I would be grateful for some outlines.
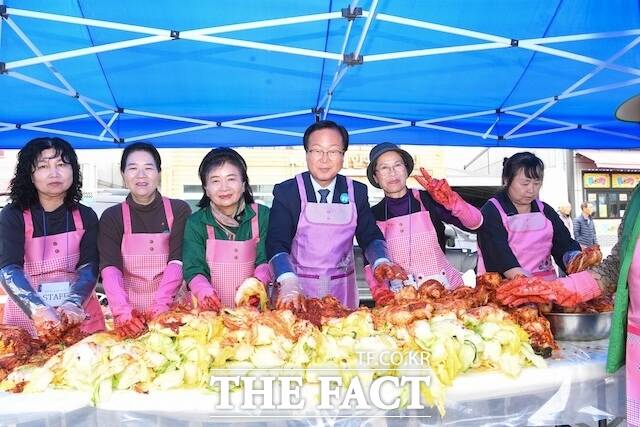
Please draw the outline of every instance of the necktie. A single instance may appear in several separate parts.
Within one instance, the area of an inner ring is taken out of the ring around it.
[[[319,203],[327,203],[327,197],[330,192],[330,190],[326,189],[321,189],[317,191],[319,193],[321,197]]]

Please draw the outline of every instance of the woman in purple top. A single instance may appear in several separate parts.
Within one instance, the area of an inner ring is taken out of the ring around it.
[[[419,282],[428,278],[436,279],[446,287],[452,289],[463,284],[461,275],[447,260],[444,253],[445,246],[444,223],[449,223],[468,231],[478,230],[483,221],[480,211],[466,202],[450,188],[446,181],[431,178],[424,169],[417,179],[426,190],[408,189],[406,183],[408,177],[413,170],[414,162],[410,154],[389,142],[376,145],[371,151],[367,175],[372,185],[383,189],[385,196],[383,200],[372,208],[378,224],[385,237],[392,260],[400,265]],[[372,290],[379,285],[365,267],[365,276]]]

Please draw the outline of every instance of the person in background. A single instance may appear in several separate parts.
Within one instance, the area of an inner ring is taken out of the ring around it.
[[[561,220],[565,225],[569,231],[572,238],[574,238],[574,233],[573,222],[571,214],[572,208],[571,203],[566,202],[558,206],[558,215]]]
[[[387,243],[391,259],[399,264],[417,280],[419,276],[434,278],[443,284],[446,288],[453,289],[463,284],[462,276],[449,262],[445,255],[445,245],[444,222],[451,224],[467,231],[474,232],[483,224],[482,216],[479,210],[465,202],[458,194],[451,189],[446,181],[432,179],[425,170],[421,168],[423,175],[416,178],[427,191],[407,188],[406,182],[414,167],[414,161],[410,154],[391,143],[386,142],[377,145],[370,151],[370,162],[367,169],[367,175],[371,184],[375,187],[383,189],[385,196],[372,210]],[[381,285],[374,278],[369,266],[365,266],[365,277],[372,290]]]
[[[185,201],[163,197],[158,190],[161,179],[161,158],[156,148],[149,143],[139,142],[126,146],[122,153],[120,168],[124,184],[130,191],[125,201],[104,211],[101,217],[98,243],[100,254],[100,266],[103,284],[114,319],[116,330],[123,336],[137,336],[145,330],[147,320],[167,311],[174,302],[183,282],[182,263],[182,240],[185,223],[191,209]]]
[[[267,261],[265,248],[269,218],[269,207],[255,203],[249,181],[246,162],[239,153],[230,148],[221,147],[210,151],[203,159],[199,168],[199,174],[204,194],[198,204],[200,209],[191,215],[187,222],[184,235],[183,252],[185,278],[201,309],[217,311],[222,307],[235,307],[240,295],[248,291],[248,305],[259,305],[258,290],[254,289],[256,284],[264,289],[271,280],[271,274]]]
[[[71,325],[80,323],[82,332],[90,334],[104,329],[104,317],[94,292],[97,280],[98,264],[97,238],[98,230],[98,218],[92,209],[79,203],[82,197],[82,183],[77,155],[69,143],[61,138],[42,137],[31,140],[19,152],[15,174],[10,183],[10,203],[0,211],[0,283],[9,297],[4,312],[3,323],[22,327],[33,336],[45,336],[53,330],[61,327],[61,319]]]
[[[340,174],[349,141],[349,135],[344,127],[332,121],[324,120],[313,124],[306,129],[303,140],[308,171],[275,186],[273,192],[274,197],[267,238],[267,255],[275,277],[280,287],[275,307],[282,308],[304,309],[304,298],[321,298],[326,295],[332,295],[348,308],[357,308],[359,304],[355,275],[353,240],[355,236],[367,259],[372,263],[375,276],[379,279],[407,279],[406,273],[398,265],[391,263],[383,236],[369,207],[367,187]],[[393,292],[386,286],[377,290],[373,295],[376,304],[384,304],[393,299]]]
[[[573,227],[575,239],[577,240],[583,249],[597,243],[596,232],[594,223],[592,216],[594,210],[592,204],[588,202],[583,202],[581,205],[581,214],[574,221]]]

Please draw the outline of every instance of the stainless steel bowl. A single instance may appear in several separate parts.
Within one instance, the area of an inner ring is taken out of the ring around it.
[[[610,332],[612,312],[606,312],[602,313],[546,313],[545,316],[550,322],[551,330],[556,340],[571,341],[587,341],[598,340],[608,338]]]

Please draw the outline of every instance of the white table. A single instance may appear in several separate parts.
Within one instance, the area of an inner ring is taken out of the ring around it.
[[[304,414],[279,412],[276,416],[255,418],[249,413],[217,413],[213,410],[212,395],[196,390],[176,390],[145,395],[131,392],[116,392],[107,402],[101,402],[98,408],[91,407],[86,393],[55,391],[38,394],[0,394],[0,425],[13,424],[20,426],[47,425],[96,425],[107,426],[124,425],[197,426],[218,423],[236,423],[286,425],[361,425],[368,421],[370,425],[399,425],[506,426],[575,424],[582,423],[594,425],[600,420],[612,420],[625,414],[625,397],[624,368],[613,375],[606,374],[604,367],[606,359],[606,340],[593,342],[579,343],[560,342],[561,349],[549,360],[547,369],[527,368],[515,380],[495,371],[467,373],[458,377],[447,393],[446,415],[442,419],[435,409],[416,411],[361,412],[343,411],[338,414],[311,410]]]

